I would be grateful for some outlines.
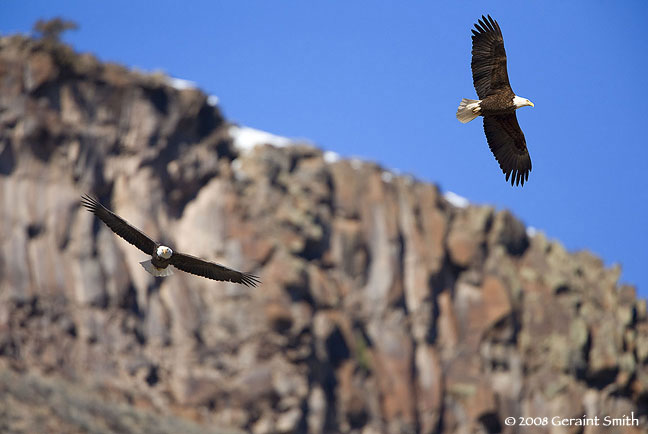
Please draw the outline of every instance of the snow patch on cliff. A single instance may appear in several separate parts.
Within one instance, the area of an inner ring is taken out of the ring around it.
[[[193,89],[197,89],[198,87],[197,83],[192,81],[174,77],[168,77],[168,81],[169,85],[178,90]]]
[[[457,207],[461,208],[465,208],[469,206],[469,201],[468,199],[450,191],[448,191],[444,193],[444,197],[448,202]]]
[[[276,135],[260,130],[244,126],[232,125],[229,129],[229,133],[232,138],[234,146],[241,152],[248,152],[254,148],[254,147],[268,144],[277,147],[285,147],[294,144],[293,140],[286,137]]]
[[[323,155],[324,161],[329,164],[336,163],[334,162],[340,161],[341,157],[338,153],[331,151],[325,151]]]
[[[533,238],[538,232],[537,228],[536,228],[532,226],[528,226],[526,229],[526,233],[529,238]]]

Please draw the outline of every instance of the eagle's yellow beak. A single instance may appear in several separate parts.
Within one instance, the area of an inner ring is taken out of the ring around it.
[[[534,107],[534,103],[533,103],[530,101],[528,101],[529,105],[532,107]]]

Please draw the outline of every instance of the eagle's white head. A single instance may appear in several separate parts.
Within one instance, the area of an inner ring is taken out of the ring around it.
[[[534,104],[528,99],[522,97],[516,96],[513,98],[513,102],[516,108],[520,108],[525,106],[529,106],[534,107]]]
[[[165,259],[169,259],[172,255],[173,252],[172,249],[166,246],[159,246],[156,251],[157,255],[158,256]]]

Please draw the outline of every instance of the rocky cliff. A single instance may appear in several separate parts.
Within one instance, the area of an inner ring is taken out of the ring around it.
[[[2,432],[295,432],[420,433],[521,432],[524,428],[505,425],[505,417],[573,418],[634,415],[645,428],[648,415],[648,323],[645,300],[637,300],[632,287],[618,285],[619,268],[607,268],[589,252],[570,253],[541,234],[529,236],[523,224],[508,212],[482,206],[457,207],[447,201],[436,186],[392,173],[370,162],[339,160],[309,145],[240,147],[232,137],[233,128],[199,89],[171,87],[166,76],[141,74],[79,54],[57,42],[15,36],[0,39],[0,395]],[[151,277],[137,263],[147,257],[123,241],[79,205],[81,193],[95,193],[103,203],[152,236],[181,250],[259,275],[264,283],[255,289],[178,273],[162,280]],[[616,432],[608,427],[555,427],[550,423],[534,432]],[[640,432],[643,427],[620,427],[618,432]]]

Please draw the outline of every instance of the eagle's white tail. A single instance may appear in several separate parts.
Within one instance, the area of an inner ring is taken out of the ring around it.
[[[480,112],[480,106],[481,100],[476,100],[463,98],[458,108],[456,115],[457,119],[462,123],[466,123],[474,119],[479,116]]]
[[[153,265],[151,260],[149,260],[140,262],[144,269],[151,274],[156,277],[164,277],[169,276],[173,274],[173,270],[171,265],[169,265],[165,268],[159,268]]]

